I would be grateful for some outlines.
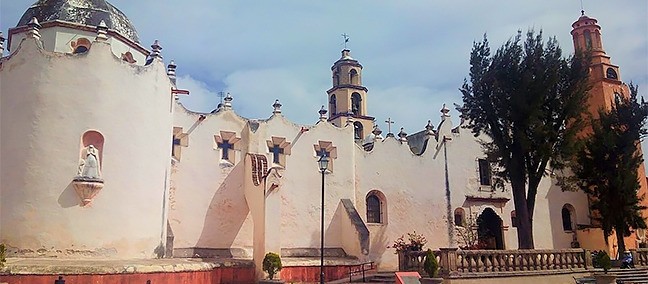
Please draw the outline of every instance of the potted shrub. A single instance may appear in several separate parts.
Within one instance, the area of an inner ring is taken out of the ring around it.
[[[603,268],[604,272],[603,274],[599,273],[594,273],[594,277],[596,281],[596,284],[616,284],[616,275],[608,274],[608,270],[610,269],[612,265],[611,260],[608,254],[604,251],[601,251],[596,255],[595,262],[600,268]]]
[[[422,284],[438,284],[443,283],[443,278],[437,278],[439,267],[436,257],[431,249],[428,249],[426,253],[424,264],[424,271],[428,274],[428,278],[421,278],[420,280]]]
[[[269,279],[265,280],[262,280],[258,283],[262,284],[267,283],[284,283],[284,280],[275,280],[274,277],[282,268],[282,265],[280,257],[278,254],[272,252],[268,252],[265,256],[263,260],[263,271],[267,273]]]

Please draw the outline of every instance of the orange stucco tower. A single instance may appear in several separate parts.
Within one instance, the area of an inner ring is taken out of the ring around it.
[[[603,48],[601,31],[601,27],[596,19],[586,16],[582,10],[580,18],[572,24],[572,29],[571,33],[573,38],[574,47],[577,52],[590,51],[591,55],[590,76],[590,83],[592,87],[590,91],[590,97],[588,103],[589,113],[597,118],[599,109],[610,110],[617,96],[629,97],[630,93],[628,86],[621,81],[619,66],[612,64],[610,58]],[[644,164],[640,164],[638,176],[641,188],[637,194],[641,196],[647,196],[641,204],[648,207],[648,183],[646,177]],[[625,242],[628,249],[637,247],[639,242],[648,242],[645,238],[645,232],[641,231],[627,238]],[[648,218],[648,212],[644,212],[643,216]],[[640,146],[637,151],[641,151]],[[616,251],[611,248],[611,252]],[[614,243],[611,239],[610,244]]]

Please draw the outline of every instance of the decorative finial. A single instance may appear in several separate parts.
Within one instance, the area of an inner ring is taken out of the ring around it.
[[[99,41],[104,41],[108,40],[107,34],[108,30],[108,28],[104,20],[101,20],[101,21],[97,27],[97,33],[96,40]]]
[[[30,28],[29,29],[27,33],[28,36],[39,39],[40,38],[40,34],[39,31],[41,27],[36,17],[32,17],[31,21],[26,25]]]
[[[439,111],[443,114],[441,115],[442,119],[445,119],[451,116],[450,115],[449,113],[450,111],[447,107],[445,103],[444,103],[441,110]]]
[[[353,125],[354,121],[355,121],[353,116],[352,116],[349,114],[353,114],[350,111],[346,114],[350,115],[348,117],[348,118],[346,122],[346,126],[351,125]]]
[[[227,93],[226,97],[223,99],[224,101],[222,108],[223,110],[227,110],[232,108],[232,103],[233,97],[229,94],[231,93]]]
[[[320,110],[318,112],[320,116],[319,115],[319,120],[321,121],[325,121],[327,120],[326,115],[328,111],[325,109],[324,105],[322,105]]]
[[[6,39],[5,38],[2,32],[0,30],[0,56],[1,58],[4,51],[4,43]]]
[[[276,99],[273,105],[272,105],[274,109],[272,113],[276,115],[281,114],[282,111],[281,110],[282,104],[278,101],[280,100]]]
[[[382,134],[382,131],[377,124],[375,124],[372,132],[377,138]],[[383,138],[381,137],[380,137],[381,139]]]
[[[176,77],[176,69],[177,65],[175,64],[174,60],[171,60],[167,67],[167,74],[169,78],[175,87],[177,78]]]
[[[401,126],[400,131],[398,134],[399,140],[402,142],[406,142],[407,140],[407,134],[408,133],[404,132],[404,128],[402,127]]]
[[[157,40],[156,39],[152,45],[151,44],[152,51],[150,57],[153,58],[157,58],[162,59],[161,50],[163,49],[160,45],[159,41]]]

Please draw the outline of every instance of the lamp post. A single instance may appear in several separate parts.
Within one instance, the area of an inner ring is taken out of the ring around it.
[[[324,282],[324,269],[323,271],[324,263],[324,201],[325,195],[324,197],[325,179],[325,172],[328,167],[329,160],[328,156],[326,152],[322,151],[322,152],[318,161],[322,181],[321,182],[321,227],[320,260],[320,283],[323,284]]]

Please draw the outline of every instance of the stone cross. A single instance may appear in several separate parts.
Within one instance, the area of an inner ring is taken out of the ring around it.
[[[184,147],[188,147],[188,133],[183,133],[183,128],[181,127],[174,127],[173,131],[172,146],[172,155],[175,159],[180,160],[181,154],[181,148]]]
[[[282,159],[282,155],[290,155],[291,143],[286,141],[286,138],[280,137],[274,137],[274,135],[271,139],[266,141],[267,143],[268,150],[273,156],[273,163],[285,166],[285,159]]]
[[[388,133],[391,133],[391,128],[392,124],[396,123],[390,119],[392,118],[389,118],[384,122],[388,124]]]
[[[229,160],[229,150],[233,150],[234,149],[234,145],[229,142],[229,140],[223,140],[223,142],[219,143],[217,143],[217,147],[221,149],[222,149],[222,159],[225,160]]]

